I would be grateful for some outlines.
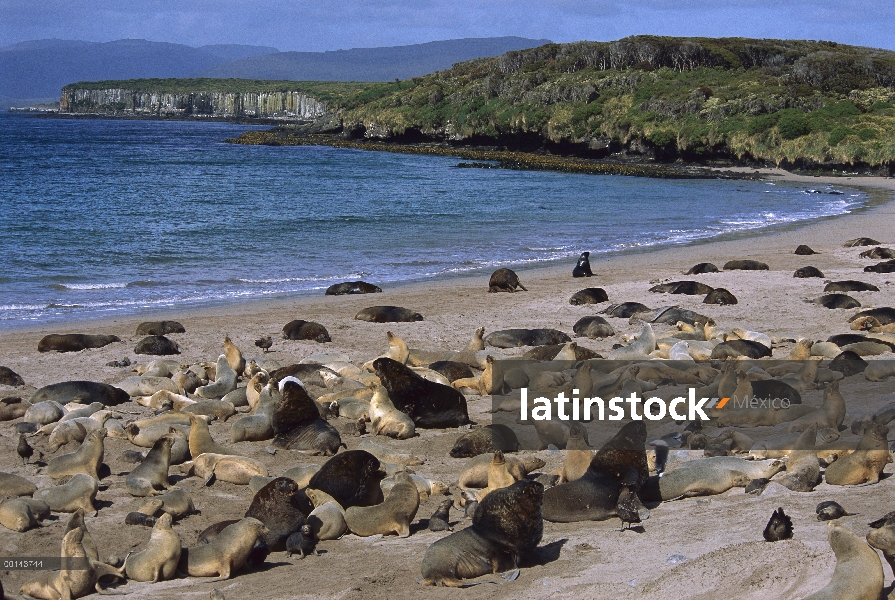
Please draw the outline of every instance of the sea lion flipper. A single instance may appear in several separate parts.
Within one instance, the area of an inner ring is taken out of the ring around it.
[[[205,480],[204,482],[204,486],[207,487],[211,486],[215,481],[216,477],[214,472],[212,472]]]

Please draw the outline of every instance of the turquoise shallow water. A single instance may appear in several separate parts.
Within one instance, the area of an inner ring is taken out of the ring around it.
[[[869,198],[859,190],[825,186],[811,191],[803,186],[746,181],[676,180],[455,168],[459,159],[313,147],[249,147],[222,143],[248,127],[221,123],[39,119],[0,114],[0,253],[7,268],[0,277],[0,329],[45,322],[63,322],[116,314],[317,293],[334,282],[361,279],[384,286],[398,282],[446,277],[504,266],[524,266],[574,258],[585,249],[597,255],[665,245],[691,243],[733,233],[780,226],[849,212],[865,205]]]

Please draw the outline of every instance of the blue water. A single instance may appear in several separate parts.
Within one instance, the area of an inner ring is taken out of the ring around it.
[[[698,241],[724,235],[841,214],[863,207],[868,196],[854,189],[823,187],[810,194],[804,186],[741,181],[655,179],[455,168],[459,159],[313,147],[248,147],[222,143],[249,127],[220,123],[43,119],[4,114],[0,118],[0,252],[4,267],[0,280],[0,329],[42,322],[65,322],[115,314],[314,293],[337,281],[361,279],[384,286],[398,282],[450,276],[502,266],[526,266],[564,259],[571,265],[583,249],[599,254]]]

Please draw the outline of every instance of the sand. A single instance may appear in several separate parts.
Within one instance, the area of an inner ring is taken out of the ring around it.
[[[127,357],[136,364],[152,358],[133,354],[136,325],[143,320],[176,319],[184,324],[188,333],[169,336],[181,345],[181,362],[214,361],[222,351],[222,338],[228,334],[247,357],[272,358],[286,366],[316,352],[345,353],[358,365],[387,350],[385,331],[393,331],[415,348],[461,350],[476,328],[551,327],[570,333],[575,321],[606,306],[571,306],[567,299],[583,287],[604,287],[611,302],[636,301],[655,307],[677,304],[713,317],[725,331],[737,326],[778,337],[824,339],[833,334],[850,332],[845,321],[854,311],[830,310],[801,301],[821,295],[825,280],[858,279],[878,285],[880,292],[850,293],[865,306],[895,306],[895,275],[861,272],[872,261],[858,257],[861,248],[843,248],[845,240],[865,235],[895,246],[895,204],[891,203],[895,179],[802,177],[765,169],[767,175],[818,184],[861,185],[876,195],[878,206],[848,216],[824,219],[799,228],[591,261],[595,278],[573,280],[570,265],[518,271],[528,293],[487,294],[487,275],[389,288],[383,294],[255,302],[227,307],[87,321],[60,326],[27,327],[1,333],[0,363],[22,375],[27,388],[0,387],[0,396],[29,396],[36,388],[56,382],[81,379],[115,383],[134,373],[104,364]],[[545,525],[539,564],[522,569],[518,580],[500,585],[485,584],[461,591],[419,585],[421,554],[442,535],[416,526],[410,539],[348,537],[319,544],[320,554],[299,561],[275,552],[260,571],[242,573],[227,582],[209,583],[193,578],[154,584],[128,583],[129,598],[206,598],[212,588],[222,589],[227,598],[448,598],[718,598],[798,598],[825,586],[836,563],[826,539],[826,526],[814,517],[817,502],[835,498],[854,514],[840,521],[862,537],[869,531],[866,523],[891,510],[895,477],[872,486],[849,489],[821,484],[811,493],[777,492],[753,498],[737,488],[717,496],[664,503],[653,510],[642,531],[620,531],[619,521]],[[124,517],[142,502],[124,492],[124,476],[133,466],[121,459],[121,451],[134,448],[126,440],[106,439],[107,490],[99,492],[99,516],[85,519],[103,557],[125,554],[148,540],[149,529],[123,526]],[[176,525],[184,546],[194,545],[197,533],[216,521],[241,517],[252,499],[249,488],[220,482],[206,489],[196,477],[177,482],[190,490],[201,515],[192,515]],[[682,279],[682,273],[699,261],[718,264],[737,258],[758,259],[771,265],[767,272],[725,272],[685,277],[730,290],[740,300],[736,306],[703,305],[701,296],[658,296],[647,291],[654,283]],[[465,460],[449,458],[448,451],[459,434],[454,430],[422,430],[419,437],[403,441],[375,437],[375,442],[426,457],[426,464],[413,468],[419,474],[453,484]],[[57,555],[67,514],[46,527],[19,534],[0,528],[0,557]],[[109,333],[124,340],[104,348],[68,354],[38,354],[37,343],[47,332]],[[0,423],[0,464],[3,470],[25,476],[41,487],[52,484],[42,467],[22,466],[16,454],[14,423]],[[424,314],[424,322],[374,325],[352,319],[361,308],[384,304],[404,306]],[[265,463],[274,475],[300,464],[321,464],[325,459],[282,450],[272,457],[258,441],[241,445],[248,455]],[[297,318],[324,323],[334,341],[328,344],[280,339],[282,325]],[[760,535],[770,515],[780,505],[795,522],[795,539],[771,544]],[[616,337],[601,341],[581,339],[579,344],[605,354],[622,335],[638,333],[640,327],[615,318]],[[489,397],[468,397],[472,420],[488,423]],[[0,569],[0,581],[13,592],[33,574]],[[820,268],[826,279],[793,279],[793,270],[808,265]],[[561,466],[560,451],[531,452],[547,461],[544,473]],[[273,351],[264,356],[252,343],[259,335],[274,335]],[[422,503],[416,520],[429,518],[442,499],[436,496]],[[217,441],[228,442],[229,423],[214,423],[210,430]],[[149,412],[131,402],[118,409],[129,419]],[[792,253],[798,244],[807,244],[821,254],[800,257]],[[470,524],[456,509],[451,514],[457,530]],[[33,438],[35,448],[46,452],[46,442]],[[355,448],[362,439],[347,437],[348,448]],[[892,584],[892,571],[884,564],[887,586]],[[178,469],[172,468],[172,482],[181,478]]]

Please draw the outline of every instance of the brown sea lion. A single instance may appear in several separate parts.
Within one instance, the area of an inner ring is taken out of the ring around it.
[[[271,421],[272,428],[275,435],[273,445],[277,447],[311,452],[328,456],[335,454],[342,443],[338,431],[320,416],[320,412],[316,402],[308,394],[304,387],[294,379],[285,379],[281,391],[281,398],[273,410]]]
[[[349,530],[361,537],[366,537],[379,534],[384,535],[395,534],[399,537],[408,537],[410,533],[410,525],[415,517],[419,507],[420,500],[417,488],[408,473],[402,471],[397,473],[395,477],[396,482],[382,503],[377,505],[368,507],[354,506],[345,509],[345,521]]]
[[[769,266],[765,263],[753,260],[731,260],[724,264],[723,269],[726,270],[769,270]]]
[[[75,452],[55,457],[48,462],[47,469],[47,474],[54,479],[58,479],[79,473],[87,474],[98,481],[100,478],[98,472],[104,457],[104,442],[107,432],[104,428],[100,428],[87,434],[83,442]]]
[[[363,281],[355,281],[353,282],[346,282],[330,285],[325,292],[325,295],[367,294],[370,293],[381,293],[382,289],[376,286]]]
[[[826,294],[815,299],[809,301],[810,303],[817,304],[829,309],[844,309],[857,308],[861,307],[861,303],[855,299],[845,294],[837,293],[833,293],[829,294]]]
[[[895,272],[895,259],[886,261],[864,267],[864,272],[885,273],[891,273]]]
[[[402,322],[409,322],[424,321],[423,316],[419,313],[406,308],[394,306],[373,306],[362,310],[355,315],[355,320],[359,320],[377,323]]]
[[[30,401],[32,405],[42,402],[53,401],[63,405],[73,402],[84,404],[90,404],[94,402],[99,402],[106,406],[113,406],[130,401],[130,396],[123,390],[107,384],[88,381],[67,381],[42,387],[31,396]]]
[[[269,546],[272,551],[281,551],[286,549],[286,541],[291,534],[299,530],[305,523],[308,515],[314,508],[306,496],[299,491],[299,487],[294,480],[286,477],[278,477],[266,485],[255,494],[249,507],[244,516],[256,518],[264,524],[268,531],[261,539]]]
[[[167,479],[171,456],[171,448],[176,441],[177,435],[167,434],[158,439],[140,465],[130,472],[126,478],[126,487],[129,494],[138,497],[153,496],[168,488]]]
[[[333,456],[311,477],[307,487],[321,491],[329,495],[344,508],[355,506],[370,506],[380,503],[384,497],[378,483],[387,475],[381,468],[379,460],[368,452],[361,450],[349,450]]]
[[[500,348],[511,348],[525,346],[534,346],[564,344],[572,341],[568,335],[555,329],[544,328],[534,329],[517,329],[496,330],[484,338],[485,344]]]
[[[224,528],[211,543],[183,549],[178,568],[182,572],[195,577],[208,577],[217,576],[223,579],[228,579],[245,566],[258,540],[268,533],[267,527],[258,519],[244,518],[239,521]]]
[[[10,368],[4,366],[0,366],[0,385],[5,385],[15,387],[19,387],[25,385],[24,379]]]
[[[590,339],[600,339],[615,335],[615,331],[611,325],[603,318],[598,316],[587,316],[578,320],[573,327],[573,330],[577,335],[586,337]]]
[[[589,256],[590,252],[582,252],[577,261],[576,265],[573,269],[572,274],[573,278],[589,277],[593,276],[589,261]]]
[[[326,328],[322,324],[301,320],[292,320],[283,327],[282,334],[283,339],[292,340],[309,340],[321,343],[331,342],[332,340]]]
[[[679,281],[655,285],[647,291],[655,293],[683,294],[686,295],[699,295],[708,294],[712,292],[714,288],[696,281]]]
[[[850,292],[873,291],[880,291],[877,286],[863,282],[854,280],[845,280],[841,281],[836,281],[827,283],[822,292]]]
[[[724,288],[715,288],[714,290],[707,294],[702,303],[708,304],[729,305],[734,305],[738,303],[737,298],[728,290]]]
[[[398,362],[388,358],[378,358],[372,365],[395,408],[409,415],[417,427],[430,428],[456,427],[470,423],[465,397],[458,391],[448,386],[426,380]]]
[[[717,266],[711,263],[698,263],[689,269],[685,274],[688,275],[710,273],[715,273],[719,272]]]
[[[895,258],[895,250],[890,248],[878,247],[860,253],[859,256],[864,258],[879,259],[891,259]]]
[[[33,498],[45,501],[50,507],[53,512],[74,512],[80,508],[86,513],[95,514],[96,511],[93,504],[98,490],[97,480],[90,476],[82,473],[77,473],[66,484],[35,490]]]
[[[833,521],[828,524],[828,533],[830,545],[836,557],[836,566],[830,583],[826,586],[803,600],[841,600],[846,598],[856,600],[876,600],[880,597],[884,583],[884,575],[878,554],[853,532]]]
[[[516,434],[510,427],[500,424],[491,424],[473,430],[461,436],[455,443],[449,453],[452,458],[463,458],[472,457],[487,453],[492,453],[497,450],[504,452],[517,452],[520,447]]]
[[[445,376],[452,382],[459,379],[470,378],[474,376],[472,371],[469,366],[463,363],[448,360],[446,361],[438,361],[430,364],[429,368]]]
[[[806,266],[797,269],[792,276],[795,278],[822,278],[826,276],[819,270],[815,267],[811,266]]]
[[[134,349],[135,354],[153,355],[160,356],[181,354],[177,343],[164,336],[151,335],[144,338],[137,343]]]
[[[112,343],[121,341],[119,337],[113,335],[97,334],[49,334],[41,339],[38,345],[38,351],[42,353],[54,351],[59,352],[75,352],[87,349],[101,348]]]
[[[837,460],[827,467],[825,474],[826,482],[832,485],[857,485],[878,482],[886,465],[893,461],[888,449],[887,436],[889,428],[881,423],[873,423],[865,432],[854,452]]]
[[[806,245],[802,244],[795,249],[794,254],[799,255],[813,255],[818,253]]]
[[[527,290],[521,283],[516,273],[510,269],[506,268],[500,268],[493,272],[489,280],[489,293],[500,292],[515,292],[517,288],[527,292]]]
[[[138,325],[136,329],[136,335],[149,336],[163,336],[174,333],[185,333],[185,329],[183,325],[176,321],[156,321],[152,322],[143,322]]]
[[[166,513],[159,518],[154,525],[150,539],[144,550],[128,556],[125,560],[124,569],[128,579],[146,582],[156,582],[175,578],[182,550],[180,537],[172,528],[172,516]]]
[[[586,288],[573,294],[568,303],[572,305],[597,304],[608,301],[608,296],[603,288]]]
[[[852,247],[864,246],[879,245],[880,243],[872,238],[866,237],[857,237],[859,238],[852,239],[845,242],[843,246],[847,248]]]

